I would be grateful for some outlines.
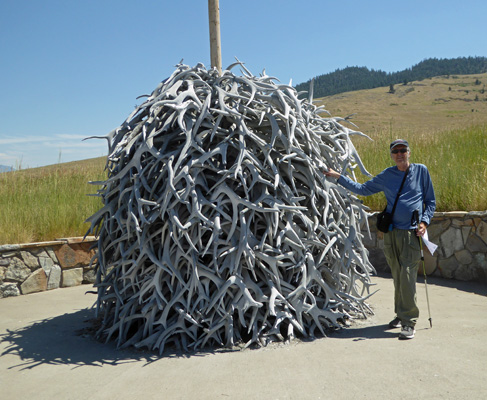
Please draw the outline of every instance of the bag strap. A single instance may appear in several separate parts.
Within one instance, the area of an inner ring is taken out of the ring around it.
[[[405,174],[398,192],[396,196],[395,202],[394,203],[393,208],[391,212],[391,216],[393,216],[398,200],[399,196],[404,184],[409,171],[409,167],[408,167]]]

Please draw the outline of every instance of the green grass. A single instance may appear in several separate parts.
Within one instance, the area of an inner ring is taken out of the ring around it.
[[[0,201],[2,213],[0,219],[0,244],[6,244],[23,243],[54,240],[56,238],[76,236],[83,236],[88,229],[89,225],[83,221],[101,207],[101,200],[97,197],[87,196],[96,192],[97,188],[87,182],[103,179],[104,159],[94,159],[76,163],[67,163],[46,167],[9,172],[0,174]]]
[[[402,132],[401,137],[409,141],[412,151],[410,162],[424,164],[428,167],[433,183],[437,200],[437,211],[474,211],[487,210],[487,159],[485,155],[487,148],[487,125],[479,125],[467,128],[448,131],[426,132]],[[366,167],[373,176],[389,166],[394,165],[389,155],[388,146],[391,141],[398,137],[389,131],[383,131],[376,134],[373,141],[362,139],[355,141],[356,147]],[[362,198],[365,204],[373,210],[382,210],[385,205],[385,196],[381,193],[376,195]],[[356,172],[358,181],[364,182],[367,178]]]
[[[97,197],[87,196],[96,192],[97,186],[88,185],[88,181],[105,180],[104,159],[94,159],[57,165],[47,167],[10,172],[0,174],[0,202],[2,210],[0,221],[0,244],[11,243],[23,243],[52,240],[59,237],[84,236],[89,226],[84,221],[101,207],[101,200]],[[411,161],[425,164],[429,169],[433,182],[437,199],[437,211],[472,211],[487,210],[487,158],[485,154],[487,147],[487,124],[468,128],[446,131],[402,132],[401,137],[408,140],[412,150]],[[374,134],[373,141],[357,136],[353,140],[364,163],[371,174],[375,175],[393,164],[388,151],[388,144],[397,137],[391,128]],[[385,205],[384,195],[380,193],[375,195],[363,198],[364,204],[372,210],[382,210]],[[369,179],[356,170],[357,179],[362,182]]]
[[[396,85],[396,92],[392,95],[388,93],[388,87],[346,93],[316,100],[335,116],[342,116],[358,113],[353,120],[361,130],[374,140],[354,136],[353,141],[367,169],[374,175],[393,164],[387,147],[391,141],[400,137],[408,140],[412,149],[411,161],[425,164],[430,171],[436,194],[438,211],[476,211],[487,210],[487,158],[484,154],[487,149],[487,93],[482,95],[480,101],[464,102],[464,90],[456,89],[453,85],[463,85],[471,90],[478,89],[474,82],[478,79],[484,84],[487,80],[487,74],[456,77],[440,77],[423,81],[410,83],[406,86]],[[83,236],[89,228],[84,221],[101,207],[101,199],[87,196],[96,192],[97,186],[88,185],[88,181],[104,180],[105,159],[101,158],[0,174],[0,244],[33,242],[71,236]],[[382,210],[386,204],[383,193],[363,198],[365,204],[372,210]],[[356,171],[357,178],[362,182],[368,178]],[[449,100],[435,105],[436,98]]]

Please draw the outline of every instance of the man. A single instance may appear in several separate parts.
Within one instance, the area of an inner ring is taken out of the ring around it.
[[[396,317],[388,324],[391,329],[403,326],[398,338],[403,339],[413,339],[415,332],[414,328],[419,315],[416,296],[416,278],[421,258],[420,253],[420,244],[417,236],[423,236],[435,210],[436,204],[434,190],[428,170],[424,164],[414,164],[409,162],[411,152],[408,142],[402,139],[397,139],[390,144],[390,155],[396,165],[386,169],[379,174],[363,184],[358,183],[332,169],[324,172],[326,176],[336,178],[338,183],[356,194],[366,196],[383,191],[387,200],[387,212],[391,213],[399,189],[406,173],[407,177],[402,188],[393,217],[393,229],[384,234],[384,252],[392,274],[395,291],[394,300]],[[419,224],[412,218],[415,210],[419,211]]]

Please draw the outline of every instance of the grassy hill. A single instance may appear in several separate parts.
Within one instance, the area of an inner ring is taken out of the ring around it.
[[[411,162],[427,164],[435,187],[438,211],[471,211],[487,209],[487,159],[485,155],[487,148],[487,94],[484,89],[487,82],[487,73],[472,75],[442,76],[394,86],[394,93],[390,93],[390,86],[344,93],[315,100],[315,105],[322,105],[334,116],[345,116],[356,113],[352,121],[357,125],[359,130],[369,136],[372,140],[362,137],[355,137],[353,141],[366,167],[372,175],[376,175],[385,168],[392,165],[388,150],[388,143],[397,138],[404,138],[411,144],[412,152]],[[364,203],[374,210],[381,210],[385,204],[383,193],[364,198]],[[368,178],[357,172],[357,179],[363,182]]]
[[[353,140],[367,169],[374,175],[392,164],[387,150],[388,142],[399,137],[409,140],[413,150],[412,161],[427,164],[435,186],[438,211],[467,210],[487,210],[487,159],[484,154],[487,149],[487,95],[484,90],[487,80],[487,74],[474,75],[444,76],[394,86],[394,93],[390,93],[390,86],[340,94],[314,100],[316,105],[322,105],[334,116],[345,116],[356,113],[353,122],[373,140],[355,136]],[[89,227],[84,221],[101,207],[100,198],[87,196],[96,192],[97,186],[88,185],[88,181],[104,180],[104,157],[80,161],[10,172],[0,173],[0,203],[2,207],[2,217],[0,221],[0,244],[40,241],[63,237],[84,235]],[[383,194],[365,197],[363,202],[373,210],[381,210],[385,204]],[[358,180],[363,181],[367,178],[357,173]]]
[[[314,93],[316,98],[365,89],[370,89],[379,87],[406,83],[444,75],[457,75],[480,74],[487,73],[487,57],[460,57],[452,59],[444,59],[432,58],[426,59],[411,67],[398,72],[387,72],[379,70],[370,69],[364,66],[347,67],[343,69],[338,69],[332,72],[317,76],[313,78],[314,84]],[[298,91],[308,91],[311,81],[312,80],[296,85]]]
[[[360,130],[373,138],[384,132],[390,132],[392,137],[399,137],[413,132],[420,133],[426,133],[434,131],[447,131],[453,129],[460,129],[474,125],[487,124],[487,93],[485,89],[487,82],[487,73],[472,75],[443,76],[412,82],[405,85],[394,85],[394,93],[389,93],[390,86],[339,94],[314,100],[315,105],[322,105],[334,116],[345,116],[356,113],[351,121],[358,126]]]

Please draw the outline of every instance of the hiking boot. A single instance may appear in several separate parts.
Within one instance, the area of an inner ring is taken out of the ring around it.
[[[390,323],[389,321],[389,325],[388,325],[390,329],[397,328],[401,327],[401,320],[397,317],[395,317]]]
[[[399,339],[410,339],[414,338],[415,332],[414,328],[410,326],[403,326],[401,331],[399,335]]]

